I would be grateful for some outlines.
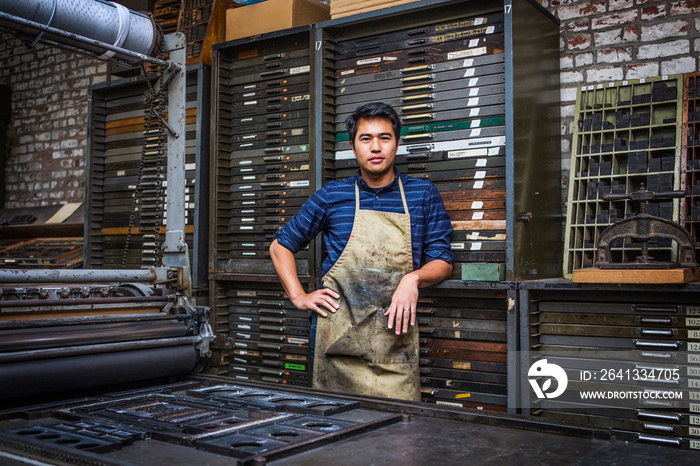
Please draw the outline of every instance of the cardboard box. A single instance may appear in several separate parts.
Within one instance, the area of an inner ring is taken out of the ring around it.
[[[505,264],[497,263],[462,263],[462,275],[461,279],[464,281],[503,281],[505,278]]]
[[[331,3],[331,17],[334,19],[347,16],[391,7],[414,2],[417,0],[391,0],[387,1],[375,0],[333,0]]]
[[[226,41],[294,27],[330,20],[330,7],[312,0],[267,0],[260,3],[240,7],[227,10],[226,19]]]

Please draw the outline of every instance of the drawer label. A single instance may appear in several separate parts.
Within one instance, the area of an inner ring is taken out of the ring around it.
[[[689,418],[689,424],[694,425],[700,425],[700,416],[690,415]]]
[[[686,308],[686,312],[688,315],[699,316],[700,316],[700,307],[698,306],[687,306]]]
[[[690,440],[689,445],[690,449],[700,450],[700,440]]]
[[[697,317],[693,318],[686,318],[686,325],[689,327],[700,327],[700,317]]]

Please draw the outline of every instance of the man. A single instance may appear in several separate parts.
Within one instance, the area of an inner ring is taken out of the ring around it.
[[[370,103],[358,108],[346,121],[351,146],[360,168],[355,176],[326,184],[309,199],[287,225],[278,231],[270,247],[271,257],[278,275],[292,303],[300,309],[318,313],[313,362],[313,387],[331,390],[420,401],[418,366],[418,331],[415,325],[418,288],[435,284],[450,276],[454,257],[450,247],[451,224],[438,191],[430,182],[399,174],[394,163],[399,144],[401,122],[393,108],[383,103]],[[328,255],[323,264],[323,288],[309,293],[305,292],[298,278],[293,254],[305,246],[322,230]]]

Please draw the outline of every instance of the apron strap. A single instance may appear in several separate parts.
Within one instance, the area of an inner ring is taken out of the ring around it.
[[[409,212],[406,199],[402,182],[399,176],[397,174],[400,192],[404,211],[404,214],[408,214]],[[355,210],[358,211],[360,210],[360,204],[359,187],[357,181],[355,183]]]

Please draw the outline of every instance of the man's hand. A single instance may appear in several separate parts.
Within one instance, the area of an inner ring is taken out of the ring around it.
[[[452,264],[439,260],[434,260],[427,263],[421,268],[407,274],[402,278],[393,295],[391,304],[388,311],[383,315],[388,316],[388,329],[395,328],[395,333],[398,335],[402,332],[407,334],[409,326],[414,326],[416,322],[416,311],[419,294],[418,288],[429,286],[437,283],[449,277],[452,271]]]
[[[336,300],[341,297],[334,291],[328,288],[324,288],[310,293],[301,293],[293,297],[290,297],[291,302],[297,309],[314,311],[323,317],[327,317],[328,315],[323,308],[327,309],[330,313],[335,313],[339,307],[339,305]]]
[[[402,332],[407,334],[409,325],[414,326],[416,319],[416,310],[419,293],[418,288],[420,281],[420,276],[414,273],[409,273],[402,278],[393,295],[391,304],[388,310],[385,314],[388,318],[388,329],[395,328],[395,332],[398,336]]]

